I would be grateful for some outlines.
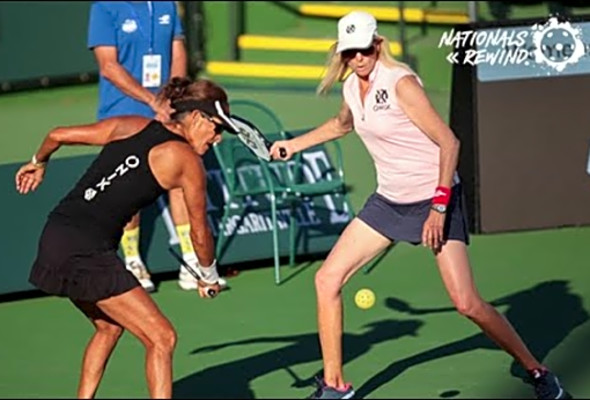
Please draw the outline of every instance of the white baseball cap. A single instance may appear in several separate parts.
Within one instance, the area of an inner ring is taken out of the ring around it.
[[[336,51],[339,52],[350,49],[364,49],[369,47],[372,43],[374,38],[377,33],[377,22],[374,16],[366,12],[360,11],[353,11],[340,19],[338,23],[338,42]]]

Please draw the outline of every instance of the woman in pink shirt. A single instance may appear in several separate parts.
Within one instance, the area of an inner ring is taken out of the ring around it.
[[[419,77],[405,64],[395,61],[388,52],[389,45],[386,39],[378,34],[376,19],[369,13],[354,11],[338,21],[338,41],[332,50],[331,63],[318,89],[319,94],[327,92],[337,80],[343,81],[343,101],[339,114],[312,131],[287,141],[275,142],[271,150],[274,158],[287,160],[295,153],[324,142],[340,138],[354,129],[362,139],[374,161],[377,174],[377,187],[355,219],[347,227],[314,278],[318,303],[318,321],[324,368],[323,378],[318,380],[318,389],[310,398],[353,398],[355,389],[343,379],[342,362],[342,303],[340,293],[342,287],[354,273],[393,242],[404,241],[417,245],[421,243],[432,250],[446,288],[458,312],[475,322],[486,335],[518,361],[531,376],[538,398],[562,398],[569,396],[555,376],[533,356],[508,321],[481,297],[474,283],[467,251],[469,240],[460,181],[456,172],[460,144],[454,134],[435,111],[426,95]],[[280,157],[279,148],[286,149],[285,157]]]

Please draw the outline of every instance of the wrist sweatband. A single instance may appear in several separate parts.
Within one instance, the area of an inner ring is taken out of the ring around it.
[[[432,204],[441,204],[446,206],[449,204],[451,195],[451,189],[443,186],[438,186],[435,191],[435,192],[434,196],[432,200]]]
[[[206,267],[202,266],[203,265],[198,264],[199,271],[203,281],[210,285],[218,283],[219,279],[217,268],[217,262],[215,259],[210,266]]]

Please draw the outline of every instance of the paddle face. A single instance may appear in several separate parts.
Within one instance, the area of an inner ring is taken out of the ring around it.
[[[244,145],[248,147],[256,156],[267,161],[271,161],[272,158],[269,150],[272,144],[260,131],[253,123],[237,116],[230,117],[233,124],[237,127],[238,131],[237,135]]]
[[[243,118],[236,116],[231,116],[230,119],[232,124],[238,131],[236,134],[241,141],[245,145],[258,157],[266,161],[271,161],[272,157],[270,151],[272,144],[253,123]],[[279,150],[280,157],[282,158],[286,157],[287,153],[285,149],[281,147]]]

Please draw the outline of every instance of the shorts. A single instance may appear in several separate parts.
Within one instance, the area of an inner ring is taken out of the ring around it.
[[[44,228],[39,243],[37,256],[29,276],[29,282],[45,293],[84,302],[94,302],[124,293],[140,285],[138,281],[128,269],[118,255],[116,248],[105,248],[97,245],[97,241],[89,238],[80,229],[56,222],[49,221]]]
[[[378,193],[374,193],[369,198],[357,217],[382,235],[395,242],[407,242],[418,246],[422,241],[422,232],[424,223],[430,213],[431,199],[410,203],[394,203]],[[469,235],[462,184],[458,183],[452,189],[451,198],[447,210],[443,232],[443,240],[459,240],[469,246]]]

